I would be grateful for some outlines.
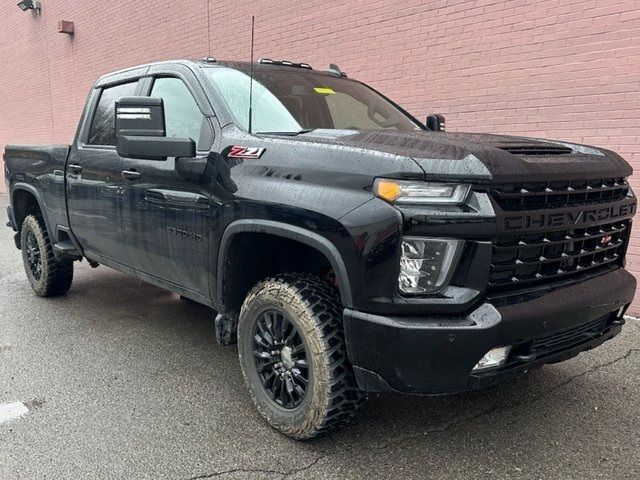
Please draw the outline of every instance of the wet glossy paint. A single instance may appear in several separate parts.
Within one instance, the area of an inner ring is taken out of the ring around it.
[[[56,148],[7,147],[7,160],[12,192],[27,186],[40,193],[42,208],[51,225],[69,227],[89,257],[225,310],[224,289],[226,266],[217,264],[226,257],[220,243],[228,226],[238,220],[264,220],[319,235],[333,246],[345,267],[338,282],[350,290],[349,307],[373,313],[404,314],[457,313],[469,310],[483,299],[491,254],[490,239],[498,232],[506,214],[495,205],[486,191],[491,184],[529,179],[562,180],[603,176],[628,176],[632,170],[615,152],[574,145],[575,155],[527,158],[510,153],[502,147],[519,142],[536,145],[539,141],[514,137],[420,131],[402,132],[318,131],[296,137],[251,135],[235,126],[231,115],[204,78],[201,69],[216,67],[196,62],[166,62],[101,77],[91,93],[73,146]],[[141,160],[118,157],[114,148],[88,148],[83,141],[99,87],[140,78],[138,94],[148,94],[154,76],[176,76],[186,82],[210,127],[211,147],[193,159]],[[401,234],[463,238],[467,244],[451,287],[437,297],[402,297],[396,292]],[[475,186],[467,207],[394,207],[373,196],[371,189],[375,177],[461,181]],[[260,153],[249,158],[231,154],[235,145]],[[80,165],[83,171],[74,173],[72,165]],[[635,198],[625,201],[635,205]]]

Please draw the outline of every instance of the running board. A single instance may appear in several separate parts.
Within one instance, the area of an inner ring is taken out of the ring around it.
[[[82,257],[75,247],[71,241],[63,241],[58,243],[54,244],[53,248],[54,254],[58,260],[69,260],[73,261],[82,259]]]

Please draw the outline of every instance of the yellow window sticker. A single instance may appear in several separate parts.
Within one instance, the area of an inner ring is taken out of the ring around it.
[[[335,94],[335,92],[332,88],[326,87],[316,87],[315,86],[314,91],[319,94],[326,95]]]

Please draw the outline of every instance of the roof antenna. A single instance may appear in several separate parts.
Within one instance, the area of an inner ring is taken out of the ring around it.
[[[251,134],[252,132],[252,97],[253,75],[254,51],[254,31],[255,19],[252,14],[251,21],[251,43],[250,66],[250,79],[249,100],[248,123],[248,133]]]

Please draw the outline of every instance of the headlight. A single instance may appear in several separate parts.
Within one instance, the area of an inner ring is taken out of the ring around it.
[[[399,289],[403,294],[423,294],[434,293],[446,286],[450,279],[461,252],[464,241],[453,239],[437,239],[404,237],[402,241],[402,255],[400,260]]]
[[[379,178],[375,180],[373,190],[375,195],[391,203],[404,204],[459,204],[464,203],[468,195],[470,189],[470,185],[447,183],[437,183]]]

